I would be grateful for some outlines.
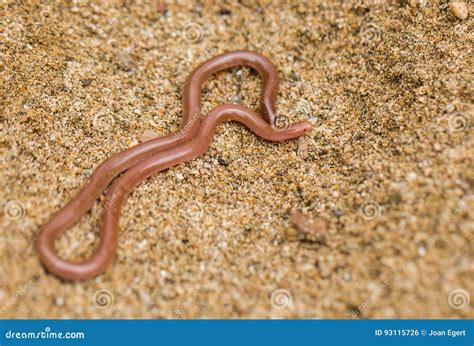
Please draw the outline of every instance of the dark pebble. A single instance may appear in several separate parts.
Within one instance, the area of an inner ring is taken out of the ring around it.
[[[219,164],[224,166],[228,166],[228,162],[222,158],[221,159],[219,156],[218,161]]]
[[[231,15],[232,12],[228,9],[221,9],[219,12],[220,15]]]
[[[82,79],[84,80],[80,80],[82,87],[86,87],[90,85],[92,83],[92,79]]]

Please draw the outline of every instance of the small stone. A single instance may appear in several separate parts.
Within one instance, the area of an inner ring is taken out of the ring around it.
[[[333,268],[331,264],[324,261],[319,261],[321,262],[318,262],[319,273],[322,279],[323,278],[329,278],[331,275],[333,271]]]
[[[92,79],[83,79],[81,80],[80,81],[80,82],[82,86],[82,87],[86,87],[90,85],[92,83]]]
[[[160,2],[159,4],[158,2],[157,8],[157,12],[160,13],[165,13],[166,9],[166,4],[164,2]]]
[[[232,103],[239,104],[241,103],[241,99],[239,95],[236,95],[232,96],[230,100]]]
[[[219,156],[218,161],[219,165],[228,166],[229,164],[226,160],[220,157]]]
[[[298,236],[298,232],[293,228],[292,227],[285,229],[285,231],[286,237],[288,241],[296,241]]]
[[[142,142],[146,142],[154,139],[159,137],[159,136],[156,132],[146,129],[140,137],[140,141]]]
[[[299,137],[298,142],[298,154],[302,159],[306,159],[308,157],[309,153],[308,146],[305,137]]]
[[[201,13],[203,9],[201,5],[197,5],[194,7],[194,11],[197,13]]]
[[[407,175],[407,180],[409,181],[413,181],[417,179],[417,175],[416,172],[411,171],[411,173],[410,171]]]
[[[314,242],[318,242],[322,244],[325,244],[327,240],[327,232],[328,228],[326,220],[322,218],[316,218],[305,215],[294,209],[289,212],[290,218],[289,217],[290,222],[296,226],[298,233],[298,239]]]
[[[127,139],[127,143],[126,141],[128,147],[132,147],[138,144],[139,143],[135,140],[133,140],[129,139],[128,141]]]
[[[288,245],[284,245],[281,250],[280,252],[282,256],[287,258],[291,256],[291,250],[289,246]]]
[[[115,102],[112,103],[112,108],[114,111],[115,112],[116,112],[122,109],[122,107],[119,103]]]
[[[130,55],[126,54],[122,54],[117,57],[117,64],[118,68],[126,72],[130,72],[134,67],[134,64],[132,59]]]
[[[219,14],[222,16],[227,15],[231,15],[232,12],[228,9],[223,8],[223,10],[222,8],[219,12]]]
[[[144,240],[143,240],[136,245],[138,246],[136,246],[138,250],[143,250],[146,246],[147,248],[148,242],[145,238]]]
[[[468,11],[467,7],[465,3],[460,1],[454,1],[456,2],[452,2],[450,6],[450,11],[452,15],[462,20],[466,19],[468,16]]]

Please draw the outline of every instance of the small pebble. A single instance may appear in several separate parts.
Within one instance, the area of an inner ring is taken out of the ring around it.
[[[466,5],[464,2],[460,2],[456,1],[457,2],[452,2],[450,8],[451,14],[458,18],[462,20],[466,19],[468,16],[468,10]]]
[[[291,256],[291,250],[289,246],[288,245],[284,245],[281,250],[280,253],[282,256],[287,258]]]
[[[296,241],[298,237],[298,233],[294,228],[290,227],[285,229],[285,234],[288,241]]]
[[[322,218],[318,218],[307,216],[294,209],[289,212],[290,218],[289,217],[290,222],[296,226],[298,233],[298,238],[302,240],[317,242],[325,244],[327,240],[327,236],[328,226],[326,221]]]
[[[127,139],[127,143],[126,141],[128,147],[132,147],[138,144],[139,143],[135,140],[130,140],[132,139],[128,140]]]
[[[308,146],[306,140],[304,136],[298,138],[298,154],[302,159],[306,159],[308,157],[309,153]]]
[[[84,80],[80,80],[82,87],[86,87],[90,85],[92,83],[92,79],[82,79]]]
[[[120,54],[117,58],[117,64],[118,68],[126,72],[130,72],[134,67],[134,64],[132,59],[130,55],[126,54]]]
[[[113,110],[116,112],[120,110],[121,110],[122,106],[118,103],[117,102],[113,102],[112,105]]]
[[[220,157],[219,156],[218,161],[219,165],[228,166],[228,162],[224,159]]]
[[[220,15],[222,16],[227,15],[231,15],[232,12],[228,9],[224,9],[226,8],[222,9],[219,12]]]
[[[241,99],[240,96],[236,95],[232,96],[230,100],[231,102],[232,103],[239,104],[241,103]]]
[[[406,178],[407,178],[408,181],[413,181],[417,179],[417,174],[414,172],[412,171],[408,173]]]
[[[140,141],[142,142],[146,142],[159,137],[159,134],[151,130],[146,129],[140,137]]]
[[[158,2],[157,8],[157,12],[160,13],[165,13],[166,9],[166,4],[164,2],[160,2],[159,4]]]

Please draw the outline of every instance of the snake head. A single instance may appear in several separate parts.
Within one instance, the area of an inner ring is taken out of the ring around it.
[[[276,119],[276,124],[272,127],[274,130],[274,135],[279,139],[273,139],[271,140],[282,141],[299,137],[304,135],[312,129],[312,123],[306,120],[293,123],[291,123],[288,117],[279,115]]]

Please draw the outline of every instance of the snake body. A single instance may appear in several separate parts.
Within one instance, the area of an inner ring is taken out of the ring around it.
[[[234,51],[217,56],[205,62],[196,68],[186,82],[183,93],[183,121],[177,132],[143,143],[113,155],[97,168],[81,191],[46,223],[40,229],[36,244],[40,259],[49,271],[64,279],[73,280],[89,279],[102,273],[114,261],[118,240],[120,211],[130,191],[142,181],[163,170],[198,157],[208,149],[219,123],[229,120],[240,122],[259,136],[270,141],[281,141],[298,137],[311,129],[311,124],[305,120],[280,130],[275,125],[277,115],[275,106],[278,82],[277,72],[269,60],[256,52],[244,51]],[[200,114],[202,85],[209,76],[216,72],[239,65],[253,67],[262,77],[262,89],[260,101],[261,118],[253,111],[243,106],[228,104],[217,106],[204,116]],[[113,180],[106,193],[100,238],[100,244],[97,250],[89,259],[79,263],[67,261],[58,256],[54,247],[54,240],[63,232],[72,226],[90,210],[95,202]],[[122,175],[113,181],[120,173]]]

